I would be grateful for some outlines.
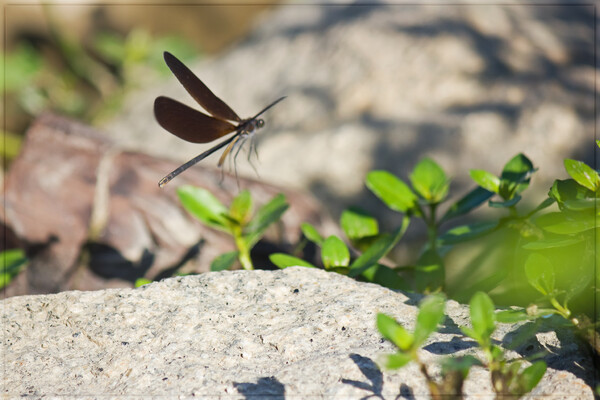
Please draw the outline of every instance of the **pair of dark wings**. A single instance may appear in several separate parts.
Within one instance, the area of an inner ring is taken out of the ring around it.
[[[208,143],[236,130],[238,126],[227,121],[242,122],[241,118],[224,102],[211,92],[209,88],[179,60],[168,52],[164,52],[164,59],[169,68],[188,92],[212,117],[168,97],[162,96],[157,97],[154,103],[154,113],[157,120],[162,127],[179,138],[194,143]]]

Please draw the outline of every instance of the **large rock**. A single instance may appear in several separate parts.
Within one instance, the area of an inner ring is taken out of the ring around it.
[[[114,289],[92,292],[68,292],[52,295],[14,297],[2,301],[2,356],[4,372],[2,394],[8,398],[50,396],[82,398],[104,398],[112,396],[230,398],[362,398],[377,396],[387,399],[419,397],[427,393],[424,380],[414,365],[396,372],[379,371],[374,362],[379,354],[393,352],[393,346],[382,339],[375,327],[376,312],[391,314],[405,326],[414,327],[418,298],[370,284],[360,283],[338,274],[298,267],[279,271],[231,271],[173,278],[136,289]],[[549,369],[540,384],[529,397],[593,399],[592,390],[585,384],[591,380],[592,363],[568,331],[538,333],[510,357],[525,356],[545,350]],[[458,355],[475,352],[474,343],[461,335],[458,327],[467,324],[468,309],[450,300],[447,305],[448,316],[440,333],[434,334],[419,354],[428,364],[447,354]],[[491,396],[489,373],[475,367],[464,387],[471,396]],[[502,325],[494,337],[503,345],[510,344],[516,331],[526,328]]]
[[[373,169],[387,169],[405,178],[418,159],[429,155],[439,162],[456,181],[452,192],[456,199],[474,186],[468,175],[468,169],[478,168],[500,173],[502,166],[519,151],[525,153],[539,169],[532,181],[532,190],[543,196],[554,178],[566,179],[562,158],[578,158],[593,163],[595,50],[593,6],[459,4],[422,6],[395,4],[349,5],[310,5],[291,2],[266,13],[249,36],[220,55],[189,66],[215,92],[243,116],[250,116],[283,94],[289,97],[266,114],[267,127],[259,133],[260,177],[274,184],[312,190],[334,213],[355,202],[382,216],[381,204],[363,188],[366,173]],[[125,145],[186,161],[207,147],[185,143],[160,128],[151,115],[154,97],[165,94],[193,105],[193,100],[173,77],[167,85],[151,88],[133,95],[121,116],[106,128]],[[241,163],[240,173],[255,176],[251,167]],[[216,166],[216,157],[203,161],[204,166]],[[543,198],[537,197],[530,201],[537,204]]]

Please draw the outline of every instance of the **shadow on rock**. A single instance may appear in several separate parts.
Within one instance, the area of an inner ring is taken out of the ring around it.
[[[239,392],[248,400],[253,399],[255,400],[267,398],[271,400],[281,400],[285,399],[285,386],[274,377],[259,378],[257,383],[234,383],[234,385]]]
[[[342,383],[351,385],[357,388],[371,392],[372,394],[364,397],[361,399],[367,399],[373,397],[383,399],[382,393],[383,385],[383,375],[375,363],[369,358],[356,354],[351,354],[350,357],[355,363],[363,374],[370,382],[370,383],[346,379],[342,379]]]

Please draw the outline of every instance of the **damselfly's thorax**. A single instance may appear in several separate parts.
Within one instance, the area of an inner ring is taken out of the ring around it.
[[[243,134],[247,135],[252,134],[257,130],[263,127],[264,127],[265,123],[263,119],[252,118],[248,118],[250,119],[243,120],[238,127],[239,131]]]

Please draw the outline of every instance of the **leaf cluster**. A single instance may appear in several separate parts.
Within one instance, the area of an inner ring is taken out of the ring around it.
[[[238,250],[223,254],[215,258],[211,264],[211,271],[218,271],[230,268],[236,260],[239,260],[244,269],[250,270],[254,269],[250,254],[251,250],[264,234],[269,226],[279,220],[289,206],[283,194],[279,194],[262,206],[253,215],[253,203],[249,191],[243,190],[233,199],[229,208],[224,205],[213,195],[205,189],[188,185],[178,188],[177,193],[184,208],[192,215],[208,226],[226,233],[232,236],[236,244]]]
[[[109,30],[98,31],[84,42],[53,20],[52,7],[42,7],[49,26],[49,37],[42,44],[23,40],[13,48],[0,56],[0,74],[6,78],[0,81],[0,88],[10,104],[16,104],[17,108],[11,111],[21,114],[20,119],[31,118],[50,110],[82,120],[94,123],[101,122],[120,110],[128,92],[161,75],[167,76],[167,69],[161,59],[162,49],[167,48],[174,49],[185,61],[196,53],[192,45],[180,37],[170,35],[154,37],[145,29],[134,29],[125,35]],[[20,142],[17,132],[3,132],[10,140],[2,145],[6,152],[1,153],[11,160],[18,152]]]
[[[0,289],[5,287],[22,269],[26,267],[28,260],[22,249],[9,249],[11,250],[6,250],[0,253]]]
[[[420,363],[417,351],[436,328],[443,316],[444,297],[437,292],[445,291],[445,257],[452,251],[472,242],[490,239],[484,251],[493,254],[493,248],[503,249],[508,266],[494,272],[472,287],[470,304],[472,327],[463,327],[463,333],[477,342],[484,354],[482,361],[471,357],[449,358],[442,361],[442,382],[433,382],[423,364],[420,369],[428,379],[432,396],[450,393],[457,398],[461,397],[462,384],[471,366],[482,365],[490,370],[494,389],[499,396],[522,395],[535,387],[545,372],[547,366],[539,360],[526,368],[522,361],[507,361],[502,350],[493,343],[492,336],[498,322],[533,320],[554,313],[566,318],[590,340],[598,337],[593,315],[579,315],[575,319],[569,302],[581,294],[590,293],[594,281],[591,267],[596,261],[598,207],[596,207],[600,184],[599,173],[580,161],[565,160],[565,168],[571,179],[555,181],[546,198],[533,208],[523,204],[523,196],[536,169],[526,155],[518,154],[506,163],[499,177],[480,169],[469,172],[477,186],[447,206],[445,212],[438,216],[441,203],[448,202],[450,180],[438,164],[427,158],[420,161],[409,175],[410,185],[387,171],[373,171],[366,176],[366,187],[389,208],[402,214],[400,225],[390,232],[381,232],[377,220],[363,210],[353,207],[343,211],[339,222],[346,238],[333,235],[325,237],[312,225],[304,223],[301,228],[305,238],[320,248],[322,267],[327,270],[395,289],[414,290],[424,293],[436,293],[422,304],[414,331],[410,332],[386,315],[378,315],[377,322],[380,333],[399,348],[399,352],[386,357],[382,365],[388,368],[399,368],[410,362]],[[213,262],[212,270],[229,268],[237,257],[245,268],[251,264],[248,251],[262,235],[266,227],[281,217],[287,206],[282,197],[276,197],[250,218],[252,206],[250,195],[242,191],[228,209],[207,192],[197,188],[185,187],[178,192],[187,210],[207,225],[231,233],[239,250],[222,255]],[[421,220],[427,228],[428,239],[414,265],[396,266],[386,258],[406,232],[412,220]],[[507,294],[513,296],[527,285],[539,295],[529,307],[515,308],[494,313],[494,302],[480,288],[490,290],[514,279],[515,274],[523,276],[523,284]],[[488,207],[503,213],[496,219],[461,225],[442,231],[442,225],[466,215],[487,202]],[[319,266],[290,254],[276,253],[269,257],[278,267],[302,266],[315,269]],[[558,206],[556,211],[546,211],[553,205]]]
[[[353,277],[359,277],[392,288],[403,288],[403,282],[395,271],[380,262],[398,242],[402,237],[408,226],[409,219],[403,219],[403,224],[390,234],[380,234],[376,220],[357,208],[353,208],[344,211],[340,219],[340,223],[345,234],[355,249],[363,250],[360,255],[352,257],[350,250],[341,238],[334,235],[324,238],[315,227],[307,223],[303,223],[301,227],[303,233],[306,238],[321,248],[321,257],[323,265],[326,270],[337,272]],[[275,253],[270,256],[271,261],[280,268],[286,268],[292,266],[304,266],[316,268],[316,266],[296,257],[281,253]]]
[[[545,373],[546,363],[538,360],[526,368],[522,360],[507,361],[503,350],[492,342],[492,335],[496,328],[497,319],[493,302],[484,292],[477,292],[470,301],[471,327],[460,327],[464,334],[475,340],[484,353],[483,360],[469,355],[458,357],[447,357],[441,360],[441,380],[437,381],[430,375],[426,366],[419,358],[418,351],[442,321],[444,316],[444,298],[441,294],[430,295],[420,305],[414,332],[410,332],[388,315],[381,313],[377,315],[377,327],[383,337],[393,343],[398,349],[397,353],[381,356],[380,365],[385,369],[399,369],[411,362],[417,363],[426,379],[433,399],[463,399],[463,384],[472,366],[483,366],[489,369],[493,388],[497,396],[501,398],[506,396],[519,397],[529,393],[539,382]]]

